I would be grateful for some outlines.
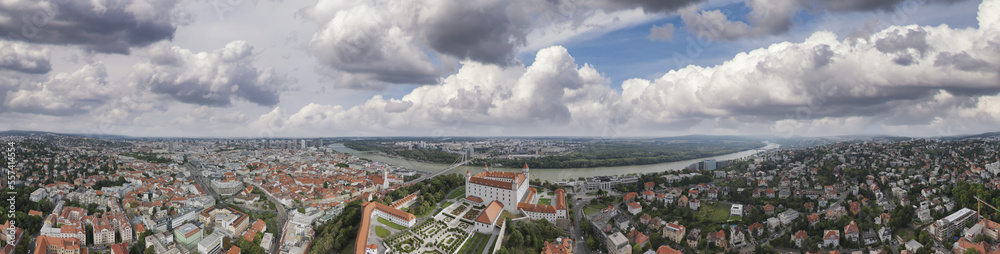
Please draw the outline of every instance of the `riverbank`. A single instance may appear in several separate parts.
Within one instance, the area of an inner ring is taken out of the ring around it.
[[[554,182],[594,176],[609,175],[622,175],[632,173],[645,173],[680,170],[692,164],[708,159],[714,159],[718,161],[746,158],[763,151],[780,148],[779,144],[764,142],[766,146],[762,148],[721,155],[678,161],[652,164],[608,167],[573,168],[551,169],[531,169],[530,177]],[[386,163],[421,171],[437,172],[451,165],[419,162],[400,158],[395,158],[372,153],[365,153],[345,147],[341,142],[329,146],[333,149],[343,153],[359,153],[358,157]],[[476,173],[483,171],[483,166],[473,166],[459,166],[445,173],[459,173],[464,174],[467,170]],[[520,169],[510,168],[492,168],[489,170],[500,171],[520,171]]]

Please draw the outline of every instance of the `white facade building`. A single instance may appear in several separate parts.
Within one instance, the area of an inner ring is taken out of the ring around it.
[[[517,204],[523,200],[527,194],[529,185],[528,181],[529,177],[529,170],[526,164],[521,173],[511,172],[490,171],[488,168],[483,172],[472,176],[469,170],[466,175],[466,197],[476,197],[482,200],[481,204],[488,204],[493,201],[497,201],[504,205],[504,209],[512,213],[517,212]]]

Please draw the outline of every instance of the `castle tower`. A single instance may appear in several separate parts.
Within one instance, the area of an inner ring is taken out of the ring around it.
[[[530,180],[529,173],[529,168],[527,164],[526,162],[522,170],[523,175],[524,174],[526,180]]]
[[[471,174],[470,170],[467,169],[466,176],[466,185],[468,185],[468,184],[471,179]]]

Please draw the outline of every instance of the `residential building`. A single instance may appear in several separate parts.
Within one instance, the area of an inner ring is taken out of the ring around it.
[[[667,223],[663,230],[663,237],[672,241],[676,243],[680,243],[684,237],[686,232],[686,228],[681,225],[673,223]]]
[[[218,254],[222,252],[223,237],[224,239],[225,235],[220,232],[214,232],[206,237],[197,243],[197,251],[202,254]]]
[[[79,241],[77,238],[72,238],[51,237],[42,235],[35,238],[36,245],[34,251],[35,254],[76,254],[87,253],[86,248],[81,247],[84,243]]]
[[[573,241],[568,238],[558,238],[550,244],[548,241],[544,242],[543,247],[541,254],[573,254]]]
[[[824,231],[823,242],[823,246],[830,248],[835,248],[839,247],[840,241],[840,235],[838,230],[826,230]]]

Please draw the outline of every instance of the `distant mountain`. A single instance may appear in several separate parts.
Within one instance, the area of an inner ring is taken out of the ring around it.
[[[1000,132],[988,132],[986,133],[977,134],[969,135],[958,135],[943,137],[940,139],[949,140],[958,140],[976,138],[985,138],[996,137],[1000,137]]]
[[[0,136],[22,136],[26,137],[31,136],[56,136],[79,137],[83,137],[99,139],[130,139],[134,137],[121,135],[101,134],[71,134],[37,131],[13,130],[9,130],[7,131],[0,131]]]

